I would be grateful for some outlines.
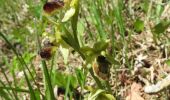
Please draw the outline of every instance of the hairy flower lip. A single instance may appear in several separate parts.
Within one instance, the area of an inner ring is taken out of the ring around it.
[[[50,14],[51,13],[60,8],[64,6],[64,2],[59,0],[53,0],[55,1],[47,2],[45,3],[43,7],[43,9],[45,12]]]

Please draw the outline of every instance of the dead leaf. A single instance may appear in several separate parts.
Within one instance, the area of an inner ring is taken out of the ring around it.
[[[129,94],[126,98],[126,100],[143,100],[145,99],[140,96],[140,89],[143,87],[141,85],[136,83],[135,81],[131,86],[131,90]]]

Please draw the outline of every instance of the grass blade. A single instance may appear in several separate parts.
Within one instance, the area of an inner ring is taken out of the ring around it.
[[[104,27],[103,27],[101,19],[99,15],[99,11],[98,11],[94,0],[93,2],[92,0],[91,5],[92,3],[90,10],[91,10],[91,14],[94,14],[90,16],[96,21],[96,23],[94,22],[96,27],[101,40],[106,40],[107,37],[105,32],[104,31]]]
[[[11,100],[13,99],[9,98],[8,93],[1,89],[0,90],[0,97],[6,98],[4,99],[7,100]]]
[[[2,86],[5,87],[5,83],[1,80],[0,79],[0,84],[4,85]],[[12,93],[11,95],[10,91],[7,90],[8,94],[12,97]],[[1,90],[1,89],[0,88],[0,90]]]
[[[124,36],[125,32],[125,27],[123,21],[122,15],[121,14],[122,8],[123,4],[122,6],[122,1],[121,0],[119,1],[120,0],[117,0],[113,1],[114,12],[116,20],[120,33],[121,36],[124,42],[125,34]]]
[[[0,87],[0,89],[9,90],[19,92],[30,93],[30,91],[29,90],[17,88],[7,87],[3,86],[5,87]]]
[[[22,59],[19,55],[15,49],[9,41],[5,36],[4,34],[0,32],[0,35],[5,41],[12,49],[12,50],[15,54],[23,67],[23,70],[26,81],[30,91],[31,99],[36,100],[35,94],[32,87],[27,75],[25,71],[23,63],[21,59]]]
[[[3,68],[1,68],[3,74],[9,86],[11,87],[11,85],[7,76]],[[18,100],[19,100],[17,95],[12,89],[12,92],[14,96],[15,99]]]

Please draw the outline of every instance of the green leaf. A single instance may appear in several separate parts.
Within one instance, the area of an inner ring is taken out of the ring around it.
[[[91,86],[85,86],[84,89],[91,92],[95,90],[95,88]]]
[[[103,92],[104,92],[104,90],[98,89],[96,90],[95,90],[89,94],[88,99],[89,100],[96,100],[97,97]]]
[[[80,50],[82,52],[86,55],[89,56],[94,54],[94,49],[87,46],[83,46],[85,47],[81,47]]]
[[[87,100],[116,100],[114,96],[110,94],[108,94],[105,90],[99,89],[93,89],[93,88],[89,90],[93,90],[91,91],[90,92],[90,93],[87,98]]]
[[[56,86],[66,88],[67,84],[67,82],[68,76],[71,80],[70,81],[70,86],[74,88],[77,87],[78,83],[77,82],[76,77],[70,74],[64,74],[60,72],[55,71],[54,73],[53,71],[52,80],[54,81],[54,85],[58,85]]]
[[[84,34],[85,26],[85,22],[81,19],[80,18],[78,22],[77,29],[78,33],[83,36]]]
[[[82,89],[84,87],[86,78],[86,75],[83,74],[82,70],[78,69],[76,69],[76,73],[77,79]]]
[[[80,47],[84,46],[84,35],[85,25],[85,21],[84,23],[83,19],[79,19],[79,20],[77,24],[77,34],[78,32],[77,36],[80,44]]]
[[[140,4],[141,7],[144,12],[147,13],[148,11],[149,6],[150,2],[147,1],[149,0],[143,0],[143,3]]]
[[[35,55],[34,53],[25,52],[23,55],[24,60],[27,64],[30,63]]]
[[[68,62],[68,60],[69,50],[65,48],[60,47],[61,52],[64,60],[64,64],[67,64]]]
[[[31,7],[30,8],[31,11],[35,17],[40,18],[40,17],[42,13],[42,4],[37,4],[39,5],[34,5]]]
[[[75,76],[73,75],[69,75],[71,74],[67,75],[67,77],[70,77],[71,81],[70,79],[70,84],[72,88],[76,88],[78,86],[78,82]]]
[[[80,49],[79,48],[79,45],[78,44],[75,40],[74,36],[65,28],[65,26],[62,27],[64,31],[64,34],[61,35],[61,38],[69,45],[76,50]]]
[[[86,62],[89,63],[93,61],[95,59],[96,55],[94,49],[87,46],[83,46],[85,47],[80,48],[80,50],[84,55],[86,59]]]
[[[74,15],[76,10],[74,9],[76,8],[72,7],[68,10],[67,10],[65,14],[63,20],[62,18],[62,22],[66,22],[67,21]]]
[[[15,55],[12,59],[12,66],[14,67],[9,67],[11,72],[14,71],[21,71],[22,70],[22,66],[18,60],[16,56]]]
[[[52,77],[55,85],[56,83],[58,87],[65,87],[66,86],[66,82],[65,77],[61,72],[55,71],[54,70]]]
[[[106,50],[106,49],[108,46],[108,42],[102,41],[98,41],[100,42],[96,42],[93,47],[95,53],[97,54],[104,50]]]
[[[79,0],[72,0],[70,6],[74,8],[75,9],[75,13],[71,20],[71,25],[73,33],[74,38],[76,43],[77,43],[78,48],[79,46],[78,50],[80,47],[80,45],[78,40],[78,36],[79,34],[77,32],[77,27],[79,12]],[[78,51],[81,55],[82,57],[83,58],[84,58],[82,54]]]
[[[164,62],[169,66],[170,66],[170,59],[169,59]]]
[[[76,7],[78,4],[79,0],[72,0],[70,4],[71,7]]]
[[[100,93],[102,94],[98,96],[96,100],[116,100],[114,96],[110,94],[104,93]]]
[[[164,33],[167,28],[169,27],[170,23],[170,21],[164,20],[161,21],[161,22],[154,26],[154,29],[153,27],[152,32],[159,35],[159,34]]]
[[[93,46],[93,48],[86,46],[85,46],[81,48],[80,49],[80,50],[84,55],[86,59],[86,62],[90,63],[91,62],[95,59],[96,56],[100,55],[101,52],[105,50],[106,50],[106,49],[108,46],[108,42],[102,41],[98,41],[100,42],[96,42]]]
[[[138,32],[143,31],[144,27],[144,21],[143,21],[139,19],[137,19],[134,24],[134,29]]]

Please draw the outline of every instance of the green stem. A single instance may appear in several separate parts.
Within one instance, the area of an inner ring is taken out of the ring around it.
[[[91,75],[95,81],[98,87],[102,89],[104,89],[104,87],[102,85],[100,80],[95,76],[92,68],[90,68],[89,71]]]
[[[45,76],[45,82],[48,84],[46,84],[48,87],[50,94],[51,100],[55,100],[55,97],[53,92],[53,88],[51,83],[51,79],[47,68],[46,62],[43,60],[42,59],[43,71],[43,72]]]
[[[43,73],[45,77],[45,87],[49,87],[48,88],[50,93],[50,96],[51,100],[55,100],[55,98],[52,85],[51,83],[51,79],[48,71],[46,62],[43,60],[42,61]],[[39,38],[39,34],[37,33],[39,33],[37,30],[36,34],[37,44],[39,52],[40,51],[42,47],[41,46],[40,39]],[[37,27],[36,27],[37,29],[39,28]],[[47,88],[45,88],[45,89],[46,89]]]
[[[110,87],[109,81],[105,81],[106,86],[108,91],[109,91],[110,95],[112,93],[111,86]]]

